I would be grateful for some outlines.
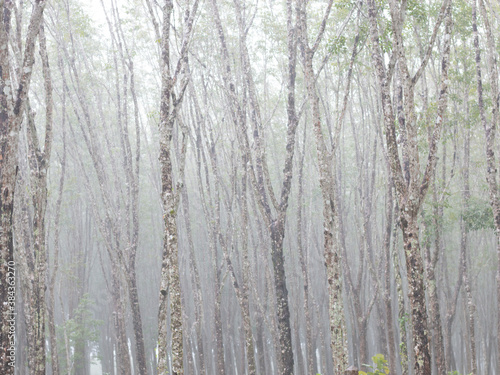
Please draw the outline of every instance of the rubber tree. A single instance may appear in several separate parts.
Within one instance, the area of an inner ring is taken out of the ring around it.
[[[11,51],[10,35],[11,31],[11,13],[14,5],[12,1],[0,1],[0,8],[3,15],[0,19],[0,182],[0,300],[5,302],[1,306],[0,353],[0,367],[5,375],[14,375],[15,353],[12,349],[15,343],[15,337],[10,330],[15,322],[14,315],[16,300],[13,230],[14,195],[17,173],[18,157],[19,133],[23,119],[26,100],[29,90],[34,62],[35,46],[36,39],[39,32],[46,1],[42,0],[36,0],[33,4],[33,8],[25,40],[25,45],[17,83],[13,71],[12,61],[10,57]]]

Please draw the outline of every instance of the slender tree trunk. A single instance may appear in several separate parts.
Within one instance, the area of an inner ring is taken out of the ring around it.
[[[163,206],[163,214],[164,228],[158,328],[158,346],[159,350],[158,373],[164,375],[168,373],[167,334],[167,322],[168,304],[170,304],[170,327],[172,334],[172,371],[174,375],[184,374],[183,363],[183,310],[182,306],[178,251],[177,224],[177,209],[179,197],[179,192],[174,191],[174,182],[171,149],[174,123],[177,117],[178,107],[181,103],[188,83],[187,76],[182,81],[179,94],[174,96],[174,84],[180,73],[187,66],[187,52],[194,19],[198,6],[198,0],[194,2],[192,10],[186,12],[185,27],[179,60],[172,76],[171,72],[170,49],[170,36],[171,18],[174,4],[172,0],[165,0],[163,7],[163,18],[160,61],[161,73],[160,124],[159,123],[161,178],[162,185],[161,194]]]
[[[12,227],[13,228],[14,195],[17,172],[17,154],[19,139],[19,132],[24,112],[24,105],[28,94],[31,78],[32,68],[34,63],[35,41],[42,21],[42,17],[46,2],[42,0],[37,0],[34,4],[28,28],[23,59],[18,85],[14,94],[10,76],[12,70],[9,53],[9,43],[11,4],[2,2],[0,33],[0,70],[2,78],[0,88],[0,150],[1,154],[0,167],[1,193],[0,208],[0,302],[1,300],[0,317],[2,322],[0,332],[0,367],[5,375],[14,375],[15,357],[15,352],[13,348],[15,337],[10,328],[15,326],[14,314],[16,299],[14,251]],[[40,355],[44,356],[45,346],[43,344]],[[43,304],[41,314],[46,310]],[[44,333],[44,325],[41,329]]]
[[[498,191],[497,172],[497,163],[495,153],[495,135],[499,117],[498,72],[498,67],[496,57],[496,48],[491,27],[484,3],[483,1],[479,0],[479,5],[487,38],[487,50],[489,74],[492,94],[493,92],[492,114],[490,122],[487,121],[484,105],[481,60],[477,19],[476,0],[472,1],[472,23],[474,40],[476,67],[478,100],[481,122],[485,132],[485,136],[487,175],[486,177],[489,189],[490,200],[493,212],[496,238],[496,245],[498,264],[496,276],[497,286],[497,300],[498,306],[497,310],[500,311],[500,195]],[[472,329],[471,335],[474,335],[474,324],[473,319],[474,309],[470,295],[470,286],[465,285],[468,281],[464,273],[464,284],[467,294],[467,303],[469,311],[469,329]],[[497,370],[500,369],[500,313],[497,313]],[[470,344],[473,349],[472,356],[472,372],[476,375],[475,338],[471,336]]]
[[[279,359],[280,374],[293,375],[294,365],[288,296],[283,251],[286,215],[291,184],[293,160],[295,141],[295,133],[298,122],[295,115],[294,88],[295,78],[295,42],[289,38],[289,80],[288,84],[289,94],[287,106],[288,118],[286,155],[280,202],[278,203],[274,195],[268,174],[262,140],[260,115],[252,87],[251,78],[247,79],[251,101],[253,132],[256,151],[256,162],[253,166],[245,116],[242,108],[238,101],[234,79],[232,75],[228,51],[217,4],[215,0],[211,0],[212,12],[221,47],[224,68],[223,73],[223,79],[228,93],[228,97],[231,107],[232,120],[237,127],[239,141],[246,159],[251,165],[249,169],[251,183],[262,214],[270,232],[271,242],[271,257],[273,264],[280,348]],[[274,218],[268,202],[268,194],[278,213]],[[247,74],[249,67],[247,63]]]
[[[128,375],[132,374],[131,366],[128,343],[126,332],[126,327],[124,311],[124,305],[122,295],[122,280],[121,282],[119,271],[117,266],[111,266],[112,274],[112,288],[111,292],[114,310],[113,313],[114,325],[116,334],[117,352],[117,365],[119,374]]]
[[[114,31],[103,2],[101,2],[112,38],[113,45],[117,45],[121,58],[123,81],[123,97],[120,92],[118,61],[116,57],[117,53],[113,55],[116,74],[116,89],[118,122],[120,127],[120,138],[123,157],[123,167],[125,171],[127,197],[126,204],[127,212],[131,217],[132,228],[127,228],[129,246],[128,251],[128,269],[125,276],[128,287],[129,300],[131,308],[133,328],[135,340],[135,356],[137,360],[136,367],[140,374],[148,375],[146,360],[141,312],[138,295],[136,268],[136,260],[139,232],[139,217],[138,213],[140,157],[141,150],[140,143],[141,136],[139,122],[139,110],[135,86],[135,78],[133,61],[131,57],[121,25],[117,7],[113,5],[112,11],[116,32]],[[136,141],[135,160],[132,155],[128,126],[128,79],[127,70],[130,74],[130,91],[134,106],[134,120]],[[121,95],[123,99],[123,109],[120,99]]]
[[[335,373],[342,373],[347,367],[347,354],[348,347],[344,308],[342,298],[343,287],[341,269],[341,255],[339,247],[338,209],[335,200],[335,153],[336,144],[332,144],[332,150],[328,152],[323,135],[319,105],[319,99],[316,89],[316,81],[313,66],[313,58],[321,41],[333,1],[329,1],[317,36],[314,45],[310,47],[308,41],[306,9],[306,1],[298,1],[298,26],[301,33],[299,37],[304,66],[304,75],[309,103],[312,113],[312,125],[316,141],[316,148],[319,166],[320,184],[323,200],[323,217],[324,253],[327,275],[329,299],[328,305],[330,329],[330,339]],[[340,126],[336,127],[335,134],[337,140]]]
[[[406,9],[399,9],[394,2],[390,4],[395,53],[398,58],[398,66],[402,75],[404,94],[404,111],[405,117],[402,121],[398,118],[403,136],[402,147],[403,164],[401,163],[396,136],[395,121],[389,86],[395,63],[391,61],[387,70],[380,50],[377,20],[377,10],[374,0],[369,0],[369,20],[373,62],[375,66],[382,103],[388,159],[397,194],[400,211],[400,225],[402,230],[408,280],[412,325],[413,349],[415,356],[414,368],[416,375],[426,375],[431,373],[431,358],[428,337],[427,311],[425,301],[424,273],[423,261],[420,253],[419,232],[417,217],[435,168],[437,144],[440,135],[447,104],[448,73],[451,33],[451,9],[449,0],[445,0],[442,6],[432,35],[427,54],[413,77],[409,74],[403,42],[402,31],[402,22]],[[438,114],[431,134],[427,162],[424,177],[420,182],[420,167],[418,155],[418,140],[415,121],[414,89],[426,66],[440,25],[446,17],[443,54],[441,64],[442,68],[438,102]]]
[[[391,287],[391,274],[390,270],[391,260],[391,240],[393,221],[393,211],[394,207],[392,189],[392,182],[389,178],[389,182],[387,185],[387,189],[385,205],[385,216],[384,247],[384,300],[386,319],[386,327],[388,343],[389,356],[388,360],[389,362],[390,374],[396,374],[396,364],[395,339],[394,324],[392,308]]]
[[[197,352],[199,359],[199,373],[205,375],[205,362],[203,338],[203,327],[204,317],[203,300],[201,290],[200,276],[195,256],[195,251],[191,226],[191,218],[189,212],[189,201],[186,187],[184,187],[182,191],[182,197],[183,215],[185,219],[185,223],[188,240],[189,250],[189,262],[191,267],[192,283],[194,291],[193,295],[195,307],[196,343]]]
[[[54,226],[55,230],[54,237],[54,254],[53,267],[48,288],[47,309],[47,317],[49,330],[49,334],[51,354],[52,375],[60,375],[56,332],[55,325],[55,283],[57,275],[59,262],[59,252],[60,228],[59,226],[62,200],[66,169],[66,135],[64,128],[65,116],[66,116],[64,108],[63,110],[63,119],[62,123],[63,131],[63,154],[61,162],[61,175],[59,183],[58,197],[56,202]],[[64,98],[63,100],[63,108],[64,106]]]
[[[44,80],[46,116],[45,131],[45,140],[43,150],[40,144],[32,113],[27,113],[29,154],[29,162],[31,171],[32,201],[34,213],[32,226],[33,230],[33,250],[34,268],[30,270],[33,279],[30,290],[30,295],[25,297],[30,300],[29,308],[31,309],[33,341],[28,341],[28,346],[33,346],[32,355],[29,359],[31,372],[35,375],[44,375],[46,371],[45,330],[46,305],[45,294],[47,274],[46,234],[45,221],[45,215],[47,204],[47,170],[49,166],[53,136],[52,125],[53,111],[52,84],[42,17],[39,34],[40,53],[42,62],[42,68]],[[31,111],[28,103],[27,110]]]
[[[434,202],[433,217],[435,236],[435,244],[433,253],[431,253],[431,245],[429,240],[426,246],[425,252],[426,260],[426,269],[430,322],[433,333],[434,354],[436,367],[438,373],[445,373],[445,364],[443,336],[437,283],[436,274],[436,268],[439,254],[441,251],[441,241],[442,221],[443,215],[441,202],[438,201],[437,194],[437,185],[434,180],[433,198]],[[443,163],[446,162],[445,156],[446,148],[444,150]],[[443,186],[445,182],[443,179]],[[444,192],[445,185],[442,192]]]

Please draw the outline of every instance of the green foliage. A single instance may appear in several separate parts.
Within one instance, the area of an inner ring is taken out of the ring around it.
[[[424,24],[426,22],[428,15],[428,11],[425,6],[425,3],[420,1],[414,0],[409,0],[407,4],[408,8],[408,12],[410,16],[411,16],[420,23]]]
[[[78,368],[81,363],[85,360],[83,357],[84,352],[83,348],[88,344],[97,344],[99,337],[99,329],[103,322],[99,320],[94,319],[92,309],[95,303],[88,294],[84,294],[80,301],[78,306],[73,312],[72,318],[67,320],[62,326],[58,326],[58,349],[60,353],[65,353],[65,336],[67,336],[68,344],[74,350],[70,350],[72,364],[63,363],[63,368]]]
[[[460,372],[455,370],[456,371],[451,371],[447,372],[447,375],[461,375],[461,373]],[[467,375],[472,375],[472,373],[471,373]]]
[[[362,375],[385,375],[389,374],[389,369],[387,365],[388,362],[382,354],[377,354],[372,357],[373,364],[375,365],[368,365],[364,364],[363,366],[370,368],[372,371],[368,372],[360,371],[359,374]]]
[[[334,3],[334,7],[338,9],[351,9],[354,5],[355,7],[355,2],[351,0],[339,0],[335,2]]]
[[[331,53],[336,55],[340,53],[344,53],[343,54],[347,53],[346,38],[346,37],[342,35],[328,43],[328,48]]]
[[[409,315],[408,313],[404,313],[401,318],[398,319],[399,321],[400,326],[402,324],[406,324],[409,320]]]
[[[469,205],[468,209],[463,212],[463,217],[469,230],[494,229],[494,221],[492,209],[488,201],[477,198],[471,198],[469,201]]]

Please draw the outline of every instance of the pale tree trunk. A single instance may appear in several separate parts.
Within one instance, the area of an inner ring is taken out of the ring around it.
[[[378,291],[380,287],[380,281],[378,276],[375,272],[376,267],[373,254],[373,250],[371,226],[372,206],[374,191],[376,170],[365,168],[365,162],[366,158],[361,152],[360,148],[361,141],[358,136],[353,120],[352,125],[354,140],[356,146],[356,159],[360,173],[359,177],[358,192],[358,199],[355,205],[357,211],[362,212],[362,229],[360,234],[359,247],[360,264],[356,284],[353,283],[351,267],[347,261],[348,256],[344,241],[345,240],[341,240],[344,269],[348,286],[353,295],[353,306],[355,318],[355,324],[358,330],[356,334],[359,350],[359,355],[356,362],[358,366],[369,362],[368,353],[368,341],[367,334],[368,322],[373,304],[377,299]],[[364,295],[371,294],[371,299],[363,307],[363,291],[364,287],[367,283],[366,275],[368,271],[375,285],[375,291],[370,291]],[[377,139],[375,138],[373,143],[372,162],[374,166],[377,153]],[[341,216],[338,215],[339,226],[342,227],[343,222]],[[337,197],[337,202],[338,210],[341,211],[340,206],[340,201]],[[344,232],[343,227],[340,232]]]
[[[59,359],[57,347],[57,339],[55,325],[55,284],[59,266],[59,251],[60,247],[59,243],[60,237],[60,226],[59,228],[63,192],[66,170],[66,131],[65,127],[66,113],[66,92],[63,90],[62,117],[63,147],[61,163],[61,173],[59,183],[58,195],[55,207],[54,232],[54,249],[52,270],[49,279],[47,302],[47,316],[49,331],[51,357],[52,375],[60,375],[59,363]],[[49,266],[49,257],[47,257],[47,262]]]
[[[409,372],[409,358],[408,354],[407,331],[408,314],[404,296],[402,278],[400,269],[401,261],[400,262],[399,248],[398,235],[394,232],[392,249],[392,262],[395,275],[396,292],[397,296],[398,308],[399,334],[399,348],[400,362],[402,370],[402,375],[407,375]],[[394,231],[396,233],[398,227],[400,227],[399,220],[399,216],[396,217]],[[394,215],[399,211],[396,204]]]
[[[390,175],[390,166],[388,162],[387,153],[382,143],[382,152],[384,156],[387,178],[385,205],[385,225],[383,235],[383,299],[386,317],[386,322],[387,342],[389,353],[388,363],[391,374],[396,374],[397,361],[395,323],[393,315],[391,285],[391,263],[394,272],[393,277],[395,282],[397,301],[399,309],[402,314],[397,316],[400,323],[400,337],[402,337],[400,347],[402,370],[403,375],[408,371],[406,363],[403,366],[403,358],[407,358],[406,349],[406,326],[404,320],[404,297],[402,293],[402,282],[399,267],[399,259],[397,251],[397,236],[396,229],[398,225],[394,219],[394,213],[395,209],[393,189],[394,185]],[[381,132],[379,128],[379,122],[375,114],[374,108],[372,110],[372,116],[376,119],[375,122],[377,126],[377,136],[381,138]],[[392,238],[392,250],[391,247],[391,236]],[[370,107],[374,107],[372,102]]]
[[[435,241],[434,251],[431,252],[431,244],[429,239],[427,242],[425,248],[426,278],[429,302],[429,308],[430,322],[433,333],[433,339],[435,363],[438,374],[445,373],[445,364],[444,347],[438,291],[436,273],[436,268],[441,250],[441,237],[443,213],[443,205],[440,198],[438,200],[437,191],[438,187],[434,175],[433,192],[433,218],[435,237]],[[441,196],[444,196],[446,189],[445,177],[446,153],[446,145],[443,151],[443,165],[442,188]]]
[[[222,329],[221,305],[220,270],[217,249],[217,230],[214,217],[213,212],[209,207],[215,207],[212,198],[210,179],[207,177],[205,187],[203,183],[201,170],[202,164],[202,159],[206,177],[208,174],[208,163],[205,151],[203,150],[202,138],[206,139],[206,147],[210,150],[212,145],[208,138],[206,131],[203,117],[200,110],[194,89],[191,97],[194,103],[198,125],[195,129],[196,137],[196,146],[197,180],[200,191],[202,206],[206,221],[208,225],[208,229],[209,247],[211,259],[211,266],[214,277],[213,293],[214,307],[214,312],[213,317],[210,322],[214,331],[216,340],[215,346],[216,366],[218,373],[225,374],[224,353],[223,349],[224,345]]]
[[[451,337],[453,319],[454,319],[456,312],[458,298],[461,286],[469,278],[464,274],[468,272],[467,270],[467,259],[468,233],[469,231],[468,226],[462,214],[460,224],[461,236],[460,249],[459,270],[457,284],[448,311],[446,323],[446,342],[447,356],[446,370],[451,371],[455,366]],[[462,208],[465,213],[469,209],[470,192],[469,176],[470,166],[470,129],[466,129],[465,132],[463,166],[463,191],[462,195],[463,203]],[[466,112],[468,116],[468,107]]]
[[[285,230],[286,214],[291,186],[295,137],[298,121],[295,112],[295,68],[296,64],[295,53],[296,49],[295,34],[288,27],[288,65],[289,69],[287,87],[288,92],[287,111],[288,118],[286,142],[286,153],[284,171],[280,201],[276,199],[270,180],[266,162],[266,156],[263,143],[262,125],[253,80],[250,74],[250,68],[244,38],[241,42],[242,57],[245,65],[246,75],[245,79],[250,98],[251,115],[254,144],[256,149],[255,162],[253,162],[244,110],[238,101],[235,85],[230,63],[229,54],[216,0],[211,0],[212,12],[222,51],[223,71],[223,78],[231,108],[231,116],[235,125],[243,155],[249,164],[247,168],[250,176],[250,181],[261,213],[270,233],[271,241],[271,257],[273,265],[280,348],[278,357],[279,369],[280,374],[292,375],[294,370],[290,316],[283,251]],[[269,199],[277,211],[277,215],[273,215]],[[238,8],[240,2],[236,2]]]
[[[245,345],[247,352],[247,362],[250,375],[256,375],[255,356],[253,342],[253,336],[251,327],[249,301],[248,300],[248,284],[243,283],[242,287],[237,279],[233,265],[229,255],[229,249],[228,238],[222,233],[221,216],[221,187],[222,183],[218,165],[219,165],[213,133],[210,127],[208,138],[206,135],[208,152],[210,159],[212,172],[214,176],[215,187],[214,192],[215,195],[214,200],[209,207],[214,207],[215,215],[210,215],[208,209],[204,206],[205,213],[209,216],[210,222],[214,222],[214,235],[217,239],[222,250],[222,254],[239,304],[241,309],[243,324],[245,335]],[[249,267],[246,240],[244,239],[243,249],[244,261],[244,282],[249,280]],[[246,204],[246,196],[242,196],[244,228],[246,228],[248,220],[248,216]],[[226,197],[225,207],[230,207],[232,202],[228,202]],[[243,183],[244,192],[246,193],[246,179]],[[232,213],[228,210],[227,214],[230,218]],[[246,162],[242,168],[247,168]],[[233,180],[233,185],[237,182]]]
[[[312,332],[311,311],[309,297],[310,299],[310,293],[309,289],[310,285],[310,279],[308,266],[307,245],[305,240],[304,242],[302,237],[303,229],[303,222],[302,213],[304,209],[304,182],[303,175],[306,143],[307,127],[304,127],[303,143],[303,147],[299,157],[298,188],[298,201],[299,203],[297,217],[297,244],[299,251],[299,260],[303,282],[303,304],[306,332],[306,352],[305,356],[307,365],[307,374],[313,374],[314,368],[314,355],[312,345]]]
[[[103,202],[98,202],[92,190],[90,178],[77,149],[79,166],[84,178],[85,186],[91,197],[91,205],[94,217],[100,223],[99,228],[105,243],[105,247],[111,263],[112,285],[108,287],[112,297],[112,303],[114,311],[114,325],[117,343],[117,363],[120,373],[126,375],[131,373],[131,365],[127,339],[122,287],[123,263],[124,256],[121,241],[120,222],[111,214],[119,209],[114,206],[107,183],[108,177],[104,168],[103,156],[100,141],[97,136],[95,126],[91,119],[91,111],[84,91],[80,89],[80,70],[76,68],[75,59],[70,57],[67,50],[63,48],[69,68],[70,78],[76,82],[75,91],[76,100],[71,94],[69,97],[89,154],[92,160],[92,165],[96,174]],[[64,89],[68,93],[70,92],[67,83],[63,63],[59,62]],[[117,175],[116,166],[112,162],[112,167],[115,178]],[[109,147],[109,137],[106,133],[104,140]],[[74,138],[76,138],[74,129],[71,125],[70,130]],[[104,206],[105,213],[101,215],[100,205]],[[116,178],[114,184],[118,184]],[[67,15],[69,19],[69,9]]]
[[[342,299],[342,291],[343,287],[341,269],[341,255],[339,247],[338,211],[335,200],[335,156],[337,140],[332,146],[332,150],[328,151],[323,135],[319,105],[319,99],[316,89],[316,81],[313,66],[313,58],[323,37],[326,24],[333,2],[329,1],[317,36],[313,46],[309,45],[307,28],[306,1],[298,1],[298,27],[300,31],[299,38],[304,67],[304,76],[306,84],[309,103],[312,113],[312,125],[316,141],[316,148],[319,166],[320,184],[323,200],[324,255],[327,271],[329,301],[328,305],[330,329],[330,339],[335,373],[341,373],[346,369],[348,349],[344,307]],[[335,130],[335,139],[338,140],[341,121]]]
[[[3,2],[0,3],[0,10],[3,15],[0,19],[0,72],[1,76],[0,93],[0,168],[1,192],[0,211],[0,301],[2,301],[1,311],[0,348],[0,367],[6,375],[14,374],[15,358],[15,352],[11,349],[16,337],[8,331],[12,325],[9,320],[15,323],[14,314],[16,295],[15,278],[14,248],[12,228],[13,224],[14,194],[17,175],[19,132],[24,112],[24,108],[29,89],[34,61],[35,41],[39,31],[46,2],[42,0],[37,0],[34,4],[28,28],[22,65],[19,70],[20,74],[18,85],[15,90],[11,75],[12,70],[9,52],[10,17],[12,4]],[[45,362],[45,344],[38,355],[42,357]],[[44,337],[45,327],[41,324],[39,334]],[[40,313],[44,316],[45,307],[43,298]],[[43,260],[45,265],[45,256],[39,256]],[[43,361],[43,368],[37,371],[43,371],[45,364]],[[45,250],[42,245],[40,252]],[[40,265],[40,271],[45,267]]]
[[[407,325],[409,314],[405,302],[403,287],[403,282],[400,267],[402,264],[400,258],[398,236],[397,229],[400,228],[400,216],[396,214],[400,211],[398,205],[397,200],[394,206],[395,224],[392,249],[392,260],[395,277],[396,291],[398,303],[399,338],[399,348],[400,362],[402,371],[402,375],[407,375],[409,371],[408,341],[407,338]],[[402,98],[403,97],[401,85],[398,74],[398,82],[396,98],[398,119],[400,123],[404,123],[404,118]],[[388,155],[386,150],[385,155],[387,166],[387,172],[390,177],[391,174],[391,167]],[[394,182],[391,177],[391,185],[394,190]]]
[[[200,276],[195,256],[195,250],[192,233],[191,224],[191,217],[189,211],[189,202],[186,185],[184,185],[181,194],[183,212],[188,240],[189,252],[189,261],[191,268],[191,278],[194,291],[193,295],[195,310],[195,325],[197,354],[199,359],[198,365],[199,373],[201,374],[205,374],[205,353],[203,341],[203,329],[204,318],[203,299],[201,291],[201,287]]]
[[[175,82],[186,67],[188,47],[194,20],[198,7],[198,0],[194,2],[192,9],[185,17],[185,27],[179,59],[173,72],[171,71],[170,50],[170,38],[171,18],[174,4],[172,0],[165,0],[163,7],[163,18],[161,46],[161,58],[160,62],[161,74],[160,121],[159,127],[160,143],[160,156],[162,189],[161,194],[163,206],[164,234],[161,277],[158,329],[158,375],[164,375],[168,373],[167,335],[168,311],[168,306],[170,302],[170,318],[172,337],[172,373],[176,375],[184,374],[183,361],[183,316],[178,255],[177,222],[177,209],[179,197],[179,188],[174,192],[174,181],[171,150],[172,135],[174,123],[177,117],[178,108],[182,101],[188,82],[187,77],[182,80],[179,94],[175,96],[174,89]]]
[[[390,271],[391,259],[391,240],[393,221],[393,212],[394,206],[392,190],[392,181],[388,178],[385,206],[385,217],[384,246],[384,290],[383,294],[384,300],[386,319],[386,327],[388,343],[389,355],[388,361],[389,361],[390,374],[396,374],[396,363],[395,338],[391,292],[391,275]],[[393,273],[397,273],[395,269]]]
[[[245,339],[245,343],[248,367],[248,375],[254,375],[257,373],[257,367],[255,357],[254,342],[250,318],[249,289],[251,275],[250,262],[248,252],[248,228],[249,218],[247,198],[247,192],[248,172],[246,168],[247,164],[246,160],[243,156],[242,160],[244,171],[241,181],[241,193],[240,200],[242,215],[242,220],[241,224],[242,232],[242,240],[243,270],[243,309],[247,311],[244,317]]]
[[[487,173],[486,177],[489,189],[490,201],[492,208],[495,228],[498,263],[496,278],[497,280],[497,301],[499,309],[500,307],[500,196],[498,191],[497,172],[497,163],[495,153],[495,145],[496,129],[498,124],[499,108],[498,83],[498,69],[496,57],[496,49],[491,27],[486,10],[485,6],[483,1],[479,0],[479,5],[487,38],[487,49],[489,76],[493,96],[492,105],[492,113],[490,123],[486,117],[486,112],[484,104],[481,62],[481,55],[477,22],[477,0],[472,0],[472,22],[474,41],[478,99],[478,104],[480,113],[480,117],[485,133],[486,159]],[[471,370],[473,374],[477,374],[477,368],[474,331],[474,319],[475,307],[472,303],[472,299],[467,271],[463,274],[467,298],[468,316],[468,326],[470,331],[471,363]],[[497,369],[500,369],[500,313],[497,313]],[[464,271],[467,270],[466,258],[462,265]]]
[[[445,0],[440,11],[425,55],[414,76],[410,76],[407,64],[402,34],[402,27],[405,9],[404,3],[401,9],[394,1],[390,2],[394,51],[387,70],[380,50],[377,20],[377,10],[374,0],[369,0],[369,19],[373,61],[376,71],[384,115],[384,123],[388,157],[400,210],[399,216],[402,231],[409,287],[413,340],[412,346],[415,357],[414,367],[415,375],[431,374],[431,357],[428,336],[427,310],[425,301],[424,270],[422,257],[420,253],[419,232],[417,217],[428,188],[436,163],[436,151],[447,106],[448,73],[451,33],[451,9],[449,0]],[[423,73],[431,54],[440,25],[446,17],[441,67],[441,78],[439,92],[437,117],[429,141],[429,150],[423,178],[420,182],[420,168],[417,130],[416,125],[414,95],[415,85]],[[389,87],[396,59],[403,80],[404,100],[404,116],[403,121],[399,118],[400,129],[403,136],[402,146],[403,166],[399,154],[399,146],[396,137],[395,120]]]
[[[127,192],[127,214],[131,215],[132,228],[129,228],[131,220],[127,220],[128,245],[127,252],[128,258],[127,271],[124,275],[128,286],[128,293],[132,315],[133,330],[135,338],[136,360],[137,358],[136,368],[140,374],[148,375],[146,360],[141,312],[139,303],[136,270],[136,256],[138,244],[139,230],[138,204],[139,198],[139,178],[141,145],[140,144],[140,131],[137,98],[135,88],[135,78],[133,61],[126,42],[116,4],[113,4],[112,12],[114,21],[115,29],[109,19],[103,0],[101,2],[112,38],[112,44],[117,48],[121,58],[123,81],[123,110],[120,99],[118,67],[116,52],[114,56],[114,63],[117,74],[116,81],[118,120],[120,127],[121,142],[123,157],[123,167],[125,171]],[[133,159],[128,131],[128,122],[127,103],[128,83],[127,70],[130,74],[130,85],[129,89],[133,100],[134,108],[134,123],[136,142],[135,158]]]
[[[191,223],[189,196],[187,190],[187,186],[185,183],[181,192],[182,205],[184,220],[184,224],[186,228],[189,251],[189,262],[191,269],[191,282],[193,289],[193,294],[195,313],[195,327],[197,354],[199,359],[198,366],[198,372],[205,375],[205,347],[203,341],[203,332],[204,314],[203,299],[201,287],[200,274],[195,254],[195,248]],[[201,119],[201,114],[196,101],[194,98],[195,104],[195,123],[199,125],[195,129],[196,137],[193,142],[196,144],[196,151],[195,155],[196,161],[198,182],[200,189],[202,189],[201,168],[200,154],[202,146],[199,130]],[[194,97],[193,85],[190,85],[191,95]],[[186,69],[189,71],[189,64]],[[195,340],[192,338],[193,344]]]
[[[28,343],[31,354],[29,360],[30,371],[36,375],[45,373],[45,322],[46,310],[45,291],[47,275],[47,264],[45,218],[47,202],[47,170],[49,165],[53,135],[52,126],[53,111],[52,84],[48,60],[45,35],[41,23],[39,35],[40,52],[44,79],[46,116],[45,121],[45,138],[43,150],[40,144],[32,113],[27,113],[29,156],[29,163],[31,175],[31,187],[32,192],[31,199],[34,212],[32,224],[33,234],[33,268],[28,269],[30,279],[33,280],[28,291],[29,295],[25,296],[29,303],[30,315],[32,319],[32,326],[27,328],[32,334]],[[29,103],[26,110],[30,112]]]
[[[131,366],[126,329],[123,298],[122,297],[123,290],[122,289],[122,283],[119,271],[117,265],[111,266],[112,278],[111,292],[114,310],[113,313],[114,324],[115,328],[117,345],[117,359],[118,373],[124,375],[131,374]],[[112,259],[111,262],[118,262]]]

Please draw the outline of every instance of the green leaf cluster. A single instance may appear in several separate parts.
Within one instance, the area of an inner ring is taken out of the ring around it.
[[[73,311],[72,318],[68,319],[62,326],[58,326],[58,349],[60,353],[65,353],[65,336],[67,337],[69,346],[74,350],[70,351],[73,364],[63,363],[61,368],[65,369],[73,367],[78,368],[80,364],[84,361],[82,348],[89,343],[97,343],[99,339],[99,330],[103,322],[99,320],[94,319],[92,309],[95,303],[88,294],[84,294],[80,300],[78,307]]]
[[[463,218],[469,230],[494,229],[494,221],[492,209],[488,201],[476,198],[471,198],[469,201],[468,207],[463,213]]]
[[[361,375],[385,375],[389,374],[389,368],[387,365],[388,361],[385,358],[383,354],[377,354],[372,357],[372,360],[374,364],[374,366],[365,364],[363,366],[370,368],[372,371],[367,372],[361,371],[358,373]]]

